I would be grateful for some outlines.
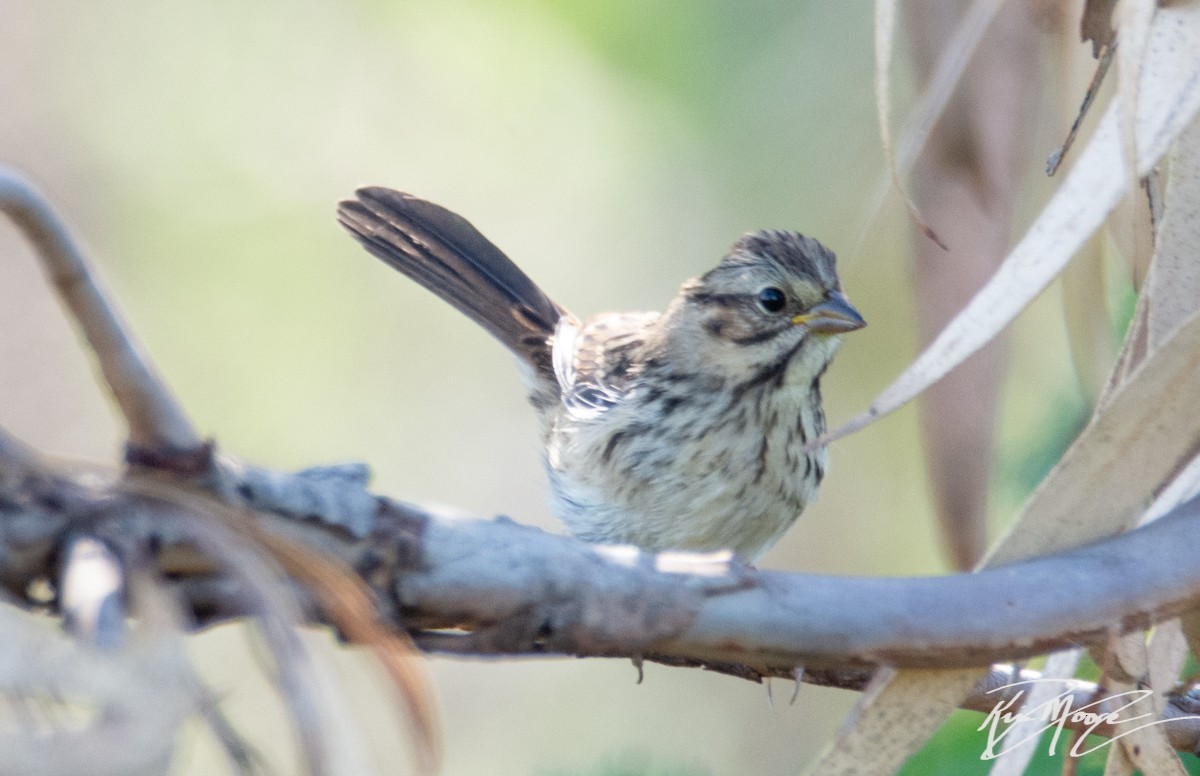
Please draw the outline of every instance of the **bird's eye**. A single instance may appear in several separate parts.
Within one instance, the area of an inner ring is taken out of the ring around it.
[[[761,290],[758,295],[758,305],[765,311],[771,313],[777,313],[783,310],[786,305],[786,297],[783,291],[776,287],[768,287]]]

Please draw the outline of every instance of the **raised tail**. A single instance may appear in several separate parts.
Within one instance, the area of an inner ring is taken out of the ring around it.
[[[382,186],[357,189],[357,199],[338,203],[338,222],[349,231],[369,252],[428,289],[475,321],[540,373],[552,376],[550,340],[564,311],[547,296],[507,256],[462,217],[438,205]]]

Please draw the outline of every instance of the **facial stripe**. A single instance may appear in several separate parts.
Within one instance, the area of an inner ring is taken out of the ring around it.
[[[746,299],[745,294],[719,293],[698,291],[689,294],[688,300],[704,306],[714,305],[715,306],[739,306],[745,303]]]
[[[792,327],[790,326],[780,328],[764,329],[745,336],[738,337],[730,336],[725,338],[735,344],[743,346],[748,346],[762,343],[773,339],[780,335]]]

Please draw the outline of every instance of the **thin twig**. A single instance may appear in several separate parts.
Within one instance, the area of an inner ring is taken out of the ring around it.
[[[1105,46],[1104,50],[1077,114],[1062,145],[1049,156],[1046,165],[1046,176],[1054,176],[1061,165],[1074,142],[1084,119],[1089,111],[1110,66],[1117,48],[1118,43],[1114,42]]]
[[[229,720],[219,706],[217,701],[205,688],[200,690],[205,699],[200,708],[200,712],[207,726],[219,743],[236,772],[245,776],[259,772],[268,773],[263,754],[246,741]]]
[[[0,166],[0,207],[26,236],[36,251],[55,291],[81,329],[97,359],[102,374],[128,426],[129,441],[133,446],[153,450],[191,450],[202,445],[202,441],[122,318],[116,306],[92,271],[82,250],[42,193],[26,178],[15,170]]]
[[[175,522],[182,535],[221,565],[226,573],[239,582],[239,588],[252,613],[274,661],[280,689],[297,728],[297,737],[305,753],[305,760],[314,775],[338,772],[331,761],[334,745],[327,705],[312,654],[298,636],[297,629],[304,621],[303,613],[295,598],[283,583],[283,576],[269,557],[254,545],[244,541],[232,527],[238,518],[230,519],[228,506],[204,494],[194,493],[143,477],[126,478],[118,487],[147,501],[162,521]]]
[[[901,179],[907,179],[917,158],[923,150],[934,127],[942,115],[964,72],[1003,0],[975,0],[962,17],[948,41],[934,71],[916,103],[912,107],[896,146],[894,165]],[[856,261],[881,212],[883,205],[894,186],[891,165],[881,175],[863,210],[865,214],[855,243],[849,254],[849,261]]]

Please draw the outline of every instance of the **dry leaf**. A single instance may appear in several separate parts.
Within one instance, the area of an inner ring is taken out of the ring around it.
[[[911,219],[923,234],[945,251],[946,247],[934,231],[924,220],[904,187],[894,154],[890,126],[891,106],[890,77],[893,43],[895,32],[897,0],[876,0],[875,11],[875,95],[881,143],[886,165],[890,171],[894,188],[902,197]]]
[[[1091,238],[1064,270],[1061,284],[1063,313],[1072,358],[1077,375],[1089,403],[1094,405],[1112,370],[1116,354],[1113,329],[1105,303],[1105,281],[1103,255],[1099,239]]]
[[[809,776],[852,776],[889,775],[895,773],[907,758],[944,723],[946,717],[976,685],[987,672],[974,669],[951,670],[913,669],[902,671],[881,669],[860,698],[850,718],[833,745],[825,752],[811,771]]]
[[[1125,772],[1128,765],[1139,771],[1157,776],[1186,776],[1187,772],[1167,738],[1162,725],[1132,725],[1110,750],[1109,760],[1114,770]],[[1115,640],[1109,651],[1109,658],[1115,660],[1123,673],[1134,681],[1123,681],[1109,677],[1106,686],[1109,694],[1115,696],[1127,693],[1136,693],[1142,690],[1138,680],[1149,675],[1151,668],[1150,656],[1144,634],[1132,633]],[[1184,655],[1182,637],[1177,628],[1156,629],[1162,636],[1156,656],[1164,665],[1168,660],[1176,661],[1176,673]],[[1164,704],[1152,681],[1150,694],[1140,700],[1127,711],[1133,718],[1140,715],[1160,716]],[[1133,700],[1137,695],[1126,695],[1126,699]]]
[[[1200,264],[1197,260],[1197,252],[1200,245],[1200,121],[1194,121],[1182,134],[1172,153],[1165,200],[1170,204],[1164,210],[1156,252],[1147,279],[1151,303],[1149,307],[1149,336],[1152,347],[1200,306]]]
[[[1045,728],[1046,722],[1038,718],[1016,720],[1005,732],[1003,745],[988,776],[1020,776],[1025,770],[1041,743],[1042,738],[1040,734]],[[1027,692],[1023,708],[1039,708],[1061,694],[1064,685],[1052,680],[1069,680],[1075,676],[1083,650],[1070,650],[1049,655],[1041,672],[1041,678],[1051,680],[1033,685]]]
[[[1146,279],[1155,248],[1154,233],[1150,209],[1145,190],[1140,188],[1127,192],[1120,200],[1107,219],[1107,230],[1117,251],[1129,267],[1132,282],[1135,288],[1140,288]]]
[[[1104,770],[1104,776],[1133,776],[1135,769],[1134,763],[1130,760],[1126,749],[1122,746],[1116,746],[1111,748]]]
[[[948,102],[980,41],[1004,0],[974,0],[960,20],[952,35],[948,38],[926,86],[912,108],[910,115],[895,147],[895,161],[886,165],[887,169],[877,183],[865,212],[862,229],[850,256],[857,257],[866,238],[877,219],[888,194],[893,190],[893,174],[901,180],[906,179],[914,163],[924,148],[934,126],[942,115]]]
[[[931,340],[992,274],[1008,249],[1019,183],[1027,163],[1033,109],[1038,101],[1038,37],[1024,5],[1009,5],[1009,12],[996,19],[978,48],[916,168],[916,192],[920,208],[941,223],[952,250],[943,252],[925,240],[917,240],[914,292],[921,339]],[[943,540],[955,568],[972,569],[986,548],[988,483],[991,471],[996,406],[1007,359],[1004,345],[998,342],[969,359],[922,398],[921,419],[925,449]],[[906,6],[919,79],[929,78],[945,40],[959,25],[951,0],[925,0]]]
[[[1001,565],[1073,546],[1114,533],[1129,524],[1145,505],[1156,487],[1192,458],[1200,442],[1200,417],[1194,411],[1195,397],[1200,395],[1200,317],[1199,313],[1187,321],[1114,395],[1033,495],[1021,519],[986,562],[988,566]],[[870,750],[879,750],[878,771],[873,760],[863,773],[889,773],[921,745],[935,726],[931,720],[944,719],[959,705],[967,689],[986,675],[986,669],[937,672],[895,671],[896,691],[889,685],[860,700],[857,723],[842,735],[822,763],[832,768]],[[891,729],[885,749],[880,750],[879,733],[908,715],[917,720]],[[849,772],[820,769],[817,774]]]
[[[1047,206],[992,279],[924,352],[878,397],[867,411],[855,417],[827,437],[825,442],[853,432],[906,403],[989,341],[1059,273],[1082,243],[1091,235],[1129,187],[1122,161],[1116,104],[1109,109],[1083,153]],[[1200,6],[1190,3],[1161,8],[1155,16],[1147,49],[1139,101],[1138,132],[1139,172],[1149,172],[1200,109],[1200,90],[1193,85],[1200,79]]]
[[[1089,113],[1112,62],[1114,53],[1114,48],[1107,48],[1096,66],[1091,80],[1085,92],[1083,100],[1071,124],[1068,132],[1061,146],[1052,153],[1047,160],[1045,173],[1049,176],[1054,176],[1064,161],[1068,153],[1073,146],[1084,120]]]
[[[417,757],[418,771],[423,774],[438,773],[443,757],[438,707],[423,657],[405,632],[391,632],[380,624],[370,590],[362,579],[338,559],[314,551],[296,542],[260,530],[248,523],[243,529],[271,552],[289,574],[311,589],[330,619],[350,642],[369,647],[395,686],[404,704]]]
[[[1200,438],[1192,398],[1200,394],[1200,319],[1191,318],[1113,397],[1031,499],[1021,522],[993,555],[994,562],[1016,560],[1111,533],[1126,524],[1156,486],[1189,460]],[[871,410],[842,427],[839,436],[906,402],[987,341],[1053,278],[1130,186],[1124,174],[1116,109],[1112,107],[1058,192],[991,282],[910,368],[877,399]],[[889,672],[859,704],[854,721],[822,759],[816,773],[890,773],[922,745],[933,728],[954,709],[967,689],[986,672],[954,671],[942,672]],[[1137,131],[1140,170],[1149,171],[1200,109],[1200,37],[1200,3],[1160,8],[1153,21],[1143,69]],[[1134,442],[1138,447],[1114,461],[1113,449]],[[1065,493],[1076,499],[1083,488],[1090,488],[1084,502],[1067,504]]]
[[[1191,653],[1200,660],[1200,611],[1195,611],[1180,618],[1181,629]]]
[[[1186,639],[1179,620],[1171,620],[1155,627],[1150,637],[1147,663],[1150,686],[1161,698],[1174,689],[1187,657],[1188,649]]]
[[[1118,4],[1116,22],[1121,44],[1117,47],[1118,81],[1115,99],[1120,105],[1120,130],[1123,155],[1130,179],[1137,179],[1137,139],[1135,133],[1135,120],[1138,110],[1140,76],[1152,19],[1155,13],[1157,0],[1123,0]]]
[[[1085,42],[1092,41],[1093,57],[1099,57],[1100,50],[1113,42],[1114,32],[1112,25],[1113,10],[1117,0],[1087,0],[1081,21],[1081,41]]]
[[[1153,352],[1164,337],[1200,307],[1200,270],[1196,258],[1196,246],[1200,244],[1200,121],[1195,121],[1182,135],[1172,153],[1166,200],[1169,204],[1162,219],[1158,243],[1143,292],[1147,348]],[[1189,641],[1196,641],[1195,633],[1189,633],[1200,619],[1192,615],[1182,620],[1173,620],[1155,628],[1148,650],[1136,633],[1121,639],[1117,651],[1126,671],[1138,677],[1148,673],[1150,685],[1160,703],[1162,695],[1172,689],[1187,655]],[[1126,763],[1148,773],[1181,773],[1183,768],[1160,728],[1156,727],[1122,739],[1124,753],[1110,756],[1113,771],[1124,768]],[[1200,489],[1200,458],[1195,458],[1159,495],[1142,521],[1149,522],[1194,496]],[[1114,691],[1134,689],[1132,684]]]
[[[1195,397],[1200,395],[1200,315],[1193,317],[1157,351],[1144,362],[1083,431],[1031,497],[1020,520],[986,561],[989,566],[1005,564],[1066,549],[1085,542],[1109,536],[1127,527],[1141,514],[1158,488],[1190,461],[1200,444],[1200,418],[1194,411]]]

